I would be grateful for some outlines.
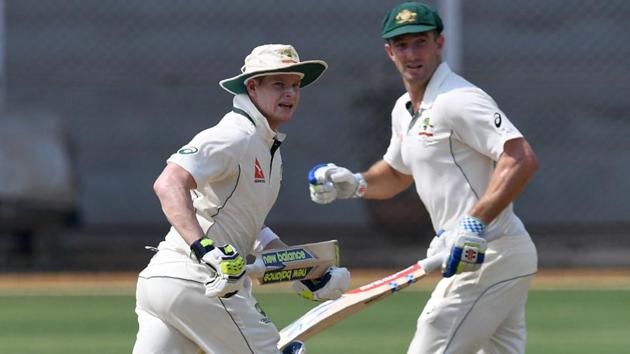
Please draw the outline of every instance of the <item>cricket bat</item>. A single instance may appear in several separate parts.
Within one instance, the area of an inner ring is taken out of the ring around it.
[[[295,340],[304,341],[310,337],[370,305],[410,285],[441,266],[443,255],[439,254],[420,261],[400,271],[355,289],[346,292],[339,299],[327,301],[315,307],[280,331],[280,340],[277,347],[281,350],[289,343]]]
[[[330,266],[339,266],[339,249],[337,240],[330,240],[321,242],[296,245],[283,249],[271,249],[265,250],[261,253],[256,255],[256,260],[251,264],[247,264],[247,273],[257,279],[260,284],[268,284],[287,281],[315,279],[323,276],[326,271]]]

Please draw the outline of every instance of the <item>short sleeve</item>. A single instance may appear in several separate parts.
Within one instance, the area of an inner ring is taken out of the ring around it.
[[[389,145],[383,157],[383,160],[396,170],[404,174],[410,175],[411,171],[407,167],[402,160],[401,147],[403,136],[403,132],[400,126],[400,114],[407,114],[407,112],[401,112],[400,101],[402,100],[399,100],[392,111],[391,116],[391,136]]]
[[[198,134],[186,145],[182,147],[168,159],[168,163],[175,163],[189,172],[193,177],[198,186],[199,186],[223,179],[237,172],[239,159],[245,151],[249,140],[248,135],[243,132],[236,129],[229,129],[213,127]]]
[[[446,112],[458,139],[472,148],[496,161],[502,155],[505,142],[512,139],[521,138],[522,134],[518,130],[509,120],[507,116],[500,110],[493,99],[483,91],[477,88],[469,88],[456,93],[448,102],[445,108]]]

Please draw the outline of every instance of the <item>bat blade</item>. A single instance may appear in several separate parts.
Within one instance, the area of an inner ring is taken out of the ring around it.
[[[407,287],[438,267],[441,262],[442,256],[438,255],[418,262],[400,271],[345,293],[338,299],[325,302],[315,307],[280,331],[280,340],[277,347],[281,349],[294,340],[305,340],[366,307],[398,291]]]
[[[313,279],[321,277],[330,266],[339,266],[339,249],[337,240],[330,240],[321,242],[296,245],[283,249],[270,249],[256,255],[256,259],[254,263],[247,266],[248,273],[254,276],[258,281],[262,285],[286,281]]]

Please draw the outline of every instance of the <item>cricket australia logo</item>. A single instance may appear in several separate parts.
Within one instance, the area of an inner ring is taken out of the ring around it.
[[[407,9],[404,9],[396,15],[395,19],[397,24],[401,24],[415,22],[418,14]]]
[[[428,117],[423,119],[422,124],[422,130],[417,135],[430,137],[434,135],[434,127],[431,123],[431,118]]]
[[[266,182],[263,170],[260,165],[259,161],[256,157],[255,161],[254,170],[254,182],[257,183],[264,183]]]
[[[292,64],[297,63],[299,59],[296,58],[298,58],[297,54],[294,50],[290,48],[286,48],[279,51],[279,53],[282,58],[281,62],[287,64]]]

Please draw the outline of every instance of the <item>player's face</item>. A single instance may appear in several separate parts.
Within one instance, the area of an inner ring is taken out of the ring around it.
[[[391,39],[385,45],[385,49],[388,55],[393,62],[400,73],[405,83],[411,85],[426,85],[437,67],[441,61],[441,53],[444,41],[444,37],[432,31],[421,33],[414,33],[397,36]]]
[[[247,82],[247,87],[250,98],[261,112],[267,119],[271,128],[275,130],[279,125],[288,122],[292,117],[298,105],[300,97],[300,83],[301,79],[299,75],[291,74],[280,74],[276,75],[263,76],[258,80],[251,80]]]

